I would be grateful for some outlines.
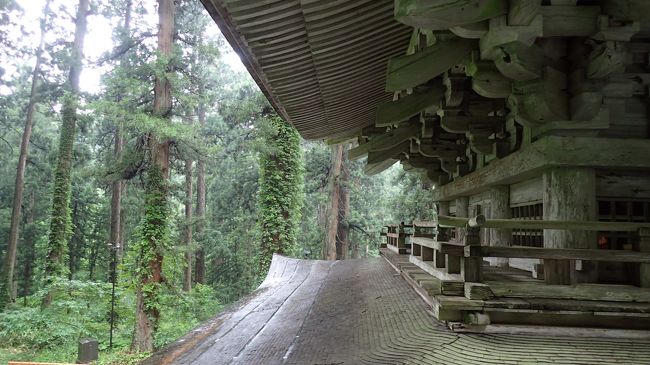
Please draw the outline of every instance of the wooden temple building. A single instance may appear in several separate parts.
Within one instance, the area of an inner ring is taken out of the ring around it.
[[[437,202],[438,220],[431,222],[414,221],[408,241],[401,241],[399,227],[391,227],[386,237],[397,242],[396,250],[386,251],[387,258],[427,299],[436,317],[458,330],[481,330],[492,324],[562,325],[607,328],[650,329],[650,0],[201,0],[277,112],[308,139],[324,139],[333,144],[353,141],[356,145],[348,152],[351,159],[367,158],[366,172],[374,175],[397,163],[433,183],[431,199]]]

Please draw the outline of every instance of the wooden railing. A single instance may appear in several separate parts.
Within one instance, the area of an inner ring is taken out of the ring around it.
[[[569,221],[551,221],[539,220],[532,221],[500,219],[486,219],[482,216],[466,218],[439,216],[437,222],[441,231],[445,228],[456,227],[464,228],[466,232],[462,244],[463,251],[461,259],[461,279],[466,282],[482,282],[482,259],[487,257],[510,258],[526,258],[552,260],[572,260],[640,263],[640,274],[639,281],[641,287],[650,287],[650,224],[646,223],[622,222]],[[566,230],[638,232],[640,251],[635,251],[572,248],[509,247],[495,245],[487,246],[481,246],[479,238],[479,230],[486,228],[521,229],[543,229]],[[444,247],[449,243],[437,242],[431,245],[444,254]],[[446,251],[447,255],[457,255],[458,251]]]
[[[402,223],[398,224],[385,226],[386,231],[385,235],[386,239],[387,248],[399,254],[407,254],[410,248],[410,244],[408,239],[411,234],[407,232],[407,228],[412,228],[412,225],[409,225]]]
[[[637,328],[650,325],[647,314],[650,310],[650,223],[554,221],[531,221],[496,219],[487,219],[481,215],[470,218],[440,216],[434,221],[414,221],[409,263],[400,267],[402,274],[416,289],[427,293],[433,314],[437,319],[467,325],[484,325],[492,323],[558,323],[572,326],[576,325]],[[481,243],[482,229],[501,229],[532,229],[625,232],[633,232],[638,235],[639,243],[636,251],[577,248],[549,248],[510,246],[499,246],[497,242]],[[561,263],[577,272],[580,265],[590,268],[589,261],[622,262],[637,265],[632,272],[640,275],[640,286],[617,284],[595,283],[588,279],[589,283],[581,283],[584,279],[571,271],[569,284],[540,280],[530,272],[500,265],[489,266],[485,258],[532,259],[537,262],[544,260],[544,265]],[[568,314],[581,313],[574,318]],[[637,322],[636,314],[643,319]],[[422,270],[432,276],[423,275]]]

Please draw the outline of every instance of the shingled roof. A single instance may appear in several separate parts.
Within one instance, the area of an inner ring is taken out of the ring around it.
[[[291,0],[201,0],[204,4],[259,86],[281,116],[293,124],[305,139],[316,139],[349,135],[375,123],[376,108],[379,103],[391,100],[392,94],[385,91],[385,78],[388,58],[404,54],[413,29],[394,20],[393,0]]]

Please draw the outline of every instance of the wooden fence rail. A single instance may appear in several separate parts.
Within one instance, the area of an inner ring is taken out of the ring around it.
[[[646,263],[650,263],[650,252],[629,251],[621,250],[583,249],[576,249],[525,247],[509,247],[487,246],[465,246],[464,257],[486,257],[519,258],[554,259],[562,260],[564,259],[575,260],[600,261],[615,262]]]
[[[467,226],[472,227],[490,228],[511,229],[545,229],[568,230],[603,231],[636,232],[642,229],[650,229],[650,223],[620,222],[580,221],[561,221],[539,220],[498,219],[487,219],[481,215],[472,218],[454,217],[438,215],[438,224],[442,227],[463,227]]]

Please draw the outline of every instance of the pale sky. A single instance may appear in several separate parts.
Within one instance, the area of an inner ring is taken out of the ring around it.
[[[88,27],[84,45],[85,62],[80,81],[80,90],[91,93],[98,93],[101,89],[101,76],[103,71],[92,63],[103,54],[113,48],[112,33],[112,26],[108,20],[99,15],[91,15],[88,19]],[[26,11],[19,23],[32,33],[30,43],[37,45],[39,36],[39,22],[45,2],[44,0],[17,0],[17,3]],[[222,59],[235,71],[245,71],[245,68],[236,54],[227,43],[222,52]],[[148,25],[155,29],[157,21],[156,0],[144,0],[150,15],[144,19]],[[214,34],[220,32],[216,24],[211,22],[207,34]],[[72,12],[76,8],[77,0],[65,0]],[[11,75],[12,67],[8,67],[7,73]],[[34,59],[28,60],[33,68]]]

